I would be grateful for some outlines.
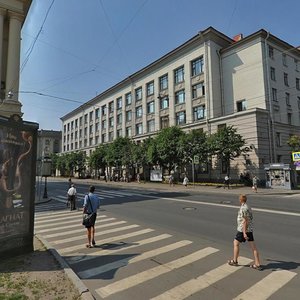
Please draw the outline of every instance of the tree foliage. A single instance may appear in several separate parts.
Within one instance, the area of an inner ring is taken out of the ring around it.
[[[300,149],[300,136],[296,135],[292,135],[288,140],[287,143],[290,147],[292,151],[299,151]]]

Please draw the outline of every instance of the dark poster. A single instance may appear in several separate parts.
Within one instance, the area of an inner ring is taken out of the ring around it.
[[[13,246],[18,247],[26,246],[26,238],[33,234],[33,221],[35,172],[36,138],[37,124],[33,123],[35,126],[24,125],[23,121],[14,121],[2,122],[1,119],[0,126],[0,243],[1,241],[0,253],[7,251]]]

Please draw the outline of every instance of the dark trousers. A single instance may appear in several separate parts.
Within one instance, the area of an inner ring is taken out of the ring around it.
[[[76,210],[76,202],[75,204],[76,196],[74,195],[69,196],[71,195],[68,196],[68,201],[70,204],[70,210]]]

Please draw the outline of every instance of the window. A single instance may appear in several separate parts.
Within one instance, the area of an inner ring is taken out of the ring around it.
[[[206,110],[204,105],[200,105],[202,106],[194,107],[193,109],[194,117],[194,121],[196,121],[204,119],[206,116]]]
[[[92,110],[89,114],[89,121],[92,122],[93,120],[93,112]]]
[[[204,63],[203,61],[203,57],[197,59],[192,61],[191,64],[191,75],[194,76],[201,74],[203,71],[203,67]]]
[[[64,133],[66,133],[66,125],[64,125]]]
[[[79,120],[79,126],[82,126],[82,117],[80,117]]]
[[[90,125],[89,130],[89,134],[93,134],[93,125]]]
[[[270,74],[271,80],[275,81],[276,79],[275,73],[275,69],[276,68],[272,67],[270,69]]]
[[[89,140],[89,144],[90,146],[93,145],[93,138],[90,138]]]
[[[288,113],[287,116],[289,126],[290,125],[292,125],[292,113]]]
[[[126,122],[128,122],[132,120],[132,111],[130,110],[128,111],[126,111]]]
[[[169,100],[168,96],[166,96],[160,99],[160,109],[165,109],[169,107]]]
[[[98,132],[99,130],[99,122],[95,123],[95,132]]]
[[[109,142],[112,142],[114,137],[113,132],[109,132],[109,134],[108,139],[109,137]]]
[[[118,129],[117,132],[117,137],[122,137],[122,129]]]
[[[122,113],[121,113],[117,115],[117,123],[118,125],[122,124]]]
[[[118,97],[120,98],[117,98],[117,109],[121,109],[122,107],[122,97]]]
[[[114,118],[112,117],[110,118],[109,119],[109,127],[113,127],[114,125]]]
[[[109,104],[109,114],[113,113],[114,111],[114,103],[112,100]]]
[[[140,124],[136,124],[136,135],[141,135],[143,132],[143,128],[142,123],[138,123]]]
[[[101,108],[101,112],[102,116],[105,116],[106,114],[106,105],[103,105]]]
[[[84,130],[84,135],[86,138],[87,134],[87,127],[85,127]]]
[[[82,129],[80,129],[79,132],[79,138],[82,138]]]
[[[141,118],[142,116],[142,112],[143,114],[142,110],[142,106],[140,106],[136,108],[136,118]]]
[[[95,145],[98,145],[99,143],[99,136],[96,136],[95,139]],[[77,148],[76,146],[75,148]],[[77,144],[77,143],[76,142],[76,144]]]
[[[186,113],[185,111],[181,111],[181,112],[176,113],[176,125],[181,125],[186,123]]]
[[[274,48],[271,46],[269,46],[268,48],[269,52],[268,50],[269,56],[272,60],[273,58],[274,60]]]
[[[78,127],[78,119],[76,119],[75,122],[75,129],[79,128]]]
[[[74,121],[72,121],[71,124],[71,130],[75,129],[74,128]]]
[[[298,101],[298,108],[300,111],[300,97],[297,97]]]
[[[107,137],[105,133],[103,134],[102,135],[102,143],[108,142],[107,141]]]
[[[289,93],[285,93],[286,104],[287,106],[291,106],[290,101],[290,94]]]
[[[126,128],[126,137],[131,137],[132,135],[132,130],[131,126],[127,127]]]
[[[273,88],[272,89],[272,100],[274,101],[278,101],[277,94],[277,89]]]
[[[285,53],[283,53],[282,56],[282,61],[284,66],[287,66],[287,57]]]
[[[88,120],[88,114],[85,114],[84,117],[84,124],[87,124]],[[68,123],[68,125],[69,125],[69,124]],[[69,128],[68,129],[69,131]]]
[[[147,122],[147,131],[148,133],[156,131],[155,130],[155,120],[153,119],[148,121]]]
[[[288,79],[288,74],[286,73],[284,73],[284,84],[285,86],[289,86]]]
[[[135,100],[138,101],[142,100],[142,87],[140,87],[136,89],[135,92]]]
[[[205,87],[204,82],[202,82],[192,86],[192,98],[194,99],[205,95]]]
[[[246,104],[246,100],[240,100],[242,101],[237,101],[237,112],[244,111],[247,109]]]
[[[127,93],[125,96],[125,104],[126,106],[131,105],[132,101],[132,97],[131,93]]]
[[[184,81],[184,66],[183,66],[175,70],[174,71],[174,80],[175,84],[176,84],[180,83]]]
[[[155,110],[154,101],[150,101],[152,102],[147,103],[147,114],[155,113],[154,112]]]
[[[154,93],[154,82],[153,81],[147,84],[147,96],[153,95]]]
[[[106,129],[106,120],[102,120],[101,127],[102,127],[102,131],[104,129]]]
[[[295,67],[295,69],[298,73],[299,71],[299,64],[297,63],[299,63],[297,59],[294,59]]]
[[[281,133],[280,132],[276,132],[276,146],[279,147],[281,146]]]
[[[179,90],[181,91],[177,91],[175,94],[175,104],[181,104],[185,103],[185,90]]]
[[[98,107],[95,111],[95,119],[98,119],[99,117],[99,109]]]
[[[160,118],[161,129],[169,127],[169,116],[164,116]]]
[[[164,90],[168,88],[168,74],[161,76],[159,79],[160,90]]]
[[[300,79],[298,78],[296,78],[296,89],[299,90],[300,90]]]

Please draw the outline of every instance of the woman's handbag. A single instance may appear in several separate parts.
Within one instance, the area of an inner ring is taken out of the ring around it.
[[[82,225],[86,226],[90,227],[88,226],[92,226],[94,225],[96,213],[92,212],[94,213],[88,214],[87,213],[83,214],[83,216]],[[89,202],[92,209],[93,212],[93,209],[92,204],[90,200],[89,195],[87,195],[88,197]]]

